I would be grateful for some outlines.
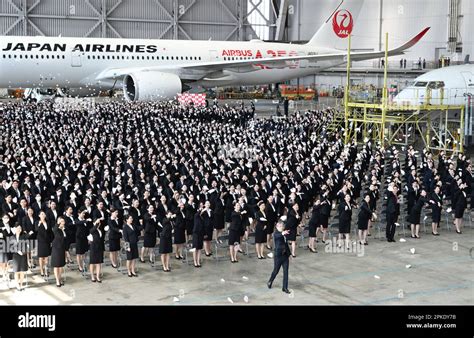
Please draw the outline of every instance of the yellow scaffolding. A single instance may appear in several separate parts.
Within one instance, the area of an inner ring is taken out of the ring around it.
[[[426,147],[432,150],[451,152],[463,152],[464,134],[464,106],[436,105],[430,104],[431,93],[428,88],[425,102],[420,105],[397,105],[389,102],[388,85],[388,32],[385,41],[385,57],[384,82],[381,103],[369,103],[351,102],[349,93],[351,85],[350,81],[351,61],[351,35],[348,39],[347,70],[347,79],[344,98],[344,138],[346,145],[350,142],[368,138],[378,141],[383,146],[396,144],[401,145],[415,144],[417,132]],[[441,104],[444,98],[442,92]]]

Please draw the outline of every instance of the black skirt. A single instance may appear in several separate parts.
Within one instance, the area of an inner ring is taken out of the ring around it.
[[[147,248],[153,248],[156,246],[157,240],[156,235],[146,234],[144,236],[144,247]]]
[[[102,264],[104,259],[104,251],[100,250],[91,250],[90,253],[90,264]]]
[[[51,254],[51,243],[42,241],[38,241],[38,252],[37,256],[40,258],[42,258],[49,257]]]
[[[312,238],[315,238],[316,236],[316,231],[317,227],[316,224],[310,223],[309,226],[309,232],[308,236]]]
[[[275,223],[271,222],[270,222],[267,224],[266,233],[269,235],[273,234],[275,226]]]
[[[54,268],[59,268],[64,267],[66,263],[65,252],[66,251],[60,250],[55,250],[52,252],[51,259],[51,266]]]
[[[325,229],[327,229],[329,224],[329,218],[325,216],[321,216],[320,221],[320,225]]]
[[[239,231],[231,230],[229,230],[228,245],[231,245],[240,244],[240,237],[241,239],[240,233]]]
[[[109,239],[109,251],[111,252],[115,252],[120,251],[120,239]]]
[[[80,255],[84,255],[88,250],[89,252],[89,244],[86,236],[83,238],[79,237],[77,238],[76,239],[76,254]]]
[[[70,248],[71,244],[77,243],[76,242],[76,237],[74,236],[66,236],[65,241],[65,248],[67,252]]]
[[[350,232],[350,222],[349,224],[345,223],[341,224],[340,222],[339,227],[339,233],[344,234],[349,234]]]
[[[159,253],[161,254],[165,254],[172,253],[172,239],[170,238],[162,238],[160,239],[159,248]]]
[[[188,235],[192,235],[193,231],[194,224],[192,218],[191,220],[187,220],[185,221],[186,231]]]
[[[27,257],[26,253],[22,255],[17,254],[19,253],[14,253],[13,256],[13,272],[24,272],[28,271],[28,264]]]
[[[203,240],[207,241],[212,241],[213,235],[213,228],[209,227],[206,227],[204,231],[206,236],[208,237]]]
[[[263,228],[263,226],[261,226],[257,225],[255,231],[255,243],[257,244],[266,243],[267,241],[266,237],[267,233],[266,232]]]
[[[185,229],[180,228],[176,228],[174,232],[174,244],[182,244],[186,243],[186,240]]]
[[[203,247],[203,237],[198,235],[193,235],[193,248],[197,250],[201,250]]]
[[[466,208],[456,208],[455,211],[455,218],[458,219],[462,219],[464,215],[465,209]]]
[[[131,250],[129,251],[127,250],[126,252],[127,260],[130,260],[137,259],[139,255],[138,254],[138,244],[136,243],[130,243],[129,249]]]
[[[297,229],[289,229],[289,234],[287,238],[288,241],[296,241],[297,231]]]
[[[434,210],[433,208],[432,215],[432,222],[435,223],[440,223],[441,219],[441,211],[439,210]]]
[[[225,219],[223,214],[222,216],[216,217],[214,220],[214,228],[217,229],[223,229],[225,225]]]
[[[408,222],[411,224],[420,224],[421,214],[417,213],[410,213],[409,217],[408,218]]]

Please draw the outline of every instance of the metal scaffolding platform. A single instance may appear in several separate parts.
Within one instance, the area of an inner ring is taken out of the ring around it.
[[[435,104],[430,104],[430,92],[426,93],[427,102],[420,105],[395,105],[389,101],[387,82],[387,67],[384,72],[384,85],[381,103],[368,103],[352,102],[350,96],[350,76],[351,72],[350,53],[348,53],[347,74],[347,81],[344,100],[344,110],[336,120],[341,120],[343,115],[344,124],[342,128],[346,144],[353,141],[360,142],[368,138],[377,141],[383,146],[392,145],[403,145],[407,146],[416,142],[421,139],[425,147],[435,151],[456,152],[464,152],[464,106],[455,106]],[[385,65],[388,65],[388,33],[386,39],[386,46]],[[349,36],[349,52],[351,49],[351,40]]]

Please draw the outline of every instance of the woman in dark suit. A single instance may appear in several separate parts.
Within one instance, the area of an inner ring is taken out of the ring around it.
[[[52,243],[51,264],[54,269],[54,273],[56,280],[56,286],[60,287],[65,284],[62,280],[62,272],[64,267],[66,263],[66,244],[65,221],[64,217],[58,217],[57,223],[58,225],[53,229],[54,237]]]
[[[234,263],[238,262],[237,255],[237,250],[235,250],[235,246],[240,244],[241,238],[241,234],[243,229],[242,220],[241,207],[239,203],[235,203],[234,210],[231,215],[231,223],[229,227],[229,236],[228,241],[230,254],[231,258],[231,262]]]
[[[465,188],[466,190],[466,184],[462,182],[457,193],[457,196],[455,206],[455,221],[456,233],[461,234],[462,223],[465,210],[467,206],[467,202]]]
[[[326,238],[328,231],[329,223],[329,219],[331,211],[331,203],[327,196],[328,196],[328,192],[324,192],[321,199],[320,215],[320,219],[319,228],[317,231],[316,236],[316,238],[319,231],[323,233],[322,243],[326,243]]]
[[[204,234],[204,230],[203,223],[201,216],[201,212],[204,204],[200,203],[199,207],[194,216],[193,229],[193,239],[192,237],[193,245],[193,258],[195,267],[201,267],[201,251],[203,247]]]
[[[2,217],[2,223],[0,226],[0,239],[2,242],[0,248],[0,272],[3,277],[5,275],[8,261],[12,259],[12,254],[8,252],[7,248],[8,248],[7,242],[8,238],[14,235],[14,231],[10,226],[10,218],[8,214],[4,214]]]
[[[438,230],[439,224],[441,220],[442,202],[442,200],[440,194],[441,189],[439,185],[436,185],[433,192],[431,193],[429,203],[431,207],[432,211],[432,235],[435,236],[439,236]]]
[[[52,251],[51,247],[54,236],[52,228],[52,225],[48,224],[46,214],[44,211],[39,211],[39,217],[38,222],[36,226],[38,251],[39,265],[40,269],[40,273],[42,277],[49,275],[48,268],[48,261]]]
[[[14,229],[14,235],[12,236],[13,254],[13,271],[15,275],[15,280],[17,284],[17,290],[22,291],[24,290],[23,285],[23,281],[25,272],[28,271],[28,265],[27,252],[29,251],[28,238],[28,234],[23,232],[21,225],[18,224]]]
[[[158,225],[157,216],[154,212],[154,206],[149,204],[147,211],[144,215],[144,240],[143,247],[141,251],[140,260],[143,264],[145,261],[144,256],[148,254],[150,255],[149,261],[152,262],[152,258],[154,253],[154,249],[157,243],[157,235]]]
[[[136,226],[134,224],[134,217],[129,214],[126,218],[126,224],[123,228],[123,238],[125,242],[127,253],[127,264],[126,262],[129,277],[137,277],[135,270],[136,259],[138,258],[138,234]]]
[[[419,197],[412,208],[411,209],[409,214],[408,221],[411,225],[411,238],[420,238],[419,235],[419,231],[422,208],[426,202],[426,191],[422,190]]]
[[[368,245],[367,238],[367,234],[368,226],[369,222],[372,217],[372,211],[370,207],[370,194],[365,194],[364,199],[360,207],[360,210],[358,216],[358,226],[359,240],[360,244],[367,245]]]
[[[320,223],[321,217],[321,201],[317,200],[313,206],[312,210],[312,214],[310,220],[308,224],[309,230],[309,235],[308,233],[309,238],[308,249],[313,253],[317,253],[317,251],[315,247],[315,240],[317,236],[317,228]]]
[[[338,209],[339,213],[339,224],[338,247],[342,247],[340,243],[345,236],[345,241],[346,247],[349,247],[350,239],[350,233],[352,213],[351,197],[349,194],[345,194],[344,197],[343,202],[341,202]]]
[[[170,253],[172,253],[172,218],[176,217],[174,216],[169,209],[166,216],[163,220],[163,228],[160,235],[159,253],[161,254],[161,259],[163,267],[163,272],[170,272],[169,263]]]
[[[300,224],[301,220],[301,217],[298,212],[299,210],[299,206],[297,203],[293,203],[290,210],[289,211],[287,216],[287,220],[285,230],[289,230],[289,233],[287,238],[288,240],[291,244],[291,254],[294,259],[296,256],[296,243],[297,229]]]
[[[34,214],[34,210],[31,206],[27,209],[27,213],[25,217],[23,217],[21,225],[24,233],[27,234],[29,240],[36,240],[37,236],[36,232],[37,222],[38,221]],[[31,254],[31,250],[28,250],[27,255],[28,261],[28,265],[31,269],[35,267],[34,260]]]
[[[103,261],[104,256],[103,239],[105,235],[104,231],[99,228],[101,227],[100,223],[96,223],[91,229],[88,238],[90,245],[90,267],[91,281],[100,283],[102,282],[100,278],[101,272],[101,265]]]
[[[174,243],[176,248],[175,259],[183,259],[182,252],[183,245],[186,243],[186,223],[185,206],[183,201],[180,201],[178,205],[178,209],[176,213],[176,216],[174,224]]]
[[[213,234],[214,215],[212,210],[211,207],[210,201],[206,201],[203,209],[201,212],[201,217],[203,221],[204,235],[204,245],[205,255],[208,257],[212,256],[211,245]]]
[[[258,259],[265,259],[264,252],[264,246],[267,241],[266,234],[267,236],[266,229],[268,225],[268,221],[267,216],[265,212],[265,204],[263,201],[259,201],[257,205],[259,209],[256,213],[256,218],[255,239],[255,243]]]
[[[216,231],[216,239],[219,243],[223,242],[218,238],[220,237],[225,226],[225,200],[226,192],[225,194],[224,192],[220,194],[220,198],[219,198],[215,200],[213,212],[214,210],[214,228]]]
[[[75,228],[76,257],[79,272],[84,272],[84,256],[89,250],[89,242],[87,238],[90,232],[92,225],[92,221],[86,219],[87,215],[87,209],[82,207],[79,211],[78,216],[72,226],[70,225],[71,228]],[[67,232],[65,233],[69,236]]]
[[[122,224],[119,223],[119,210],[112,207],[110,211],[111,215],[108,221],[109,233],[109,254],[111,262],[111,266],[114,268],[118,268],[118,256],[120,249],[120,240],[122,236]]]

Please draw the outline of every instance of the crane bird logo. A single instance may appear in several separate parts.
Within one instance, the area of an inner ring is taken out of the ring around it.
[[[336,34],[339,38],[346,38],[352,33],[353,27],[353,19],[352,15],[349,11],[345,10],[339,10],[334,14],[333,21],[333,29]]]

